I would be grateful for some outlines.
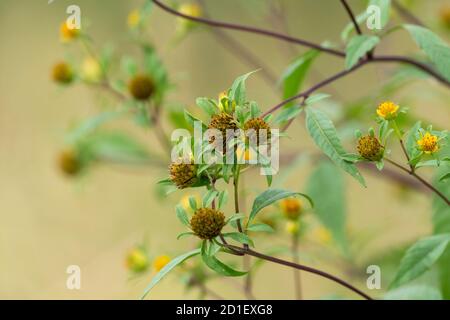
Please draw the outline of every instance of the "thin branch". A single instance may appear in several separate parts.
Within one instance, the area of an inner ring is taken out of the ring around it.
[[[195,17],[183,14],[175,10],[164,4],[159,0],[151,0],[158,6],[165,11],[174,15],[180,17],[193,21],[220,28],[222,28],[263,35],[269,37],[282,40],[289,42],[294,43],[311,48],[337,56],[345,57],[345,53],[341,51],[325,47],[309,41],[289,36],[279,33],[268,30],[261,29],[254,27],[247,26],[222,22],[217,21],[204,18]]]
[[[271,262],[282,265],[286,266],[307,272],[315,274],[333,281],[345,287],[368,300],[372,300],[372,298],[363,292],[347,282],[335,276],[323,271],[319,270],[315,268],[291,262],[274,257],[266,255],[248,248],[248,249],[243,248],[231,245],[224,245],[227,249],[239,251],[243,254],[248,255]]]
[[[294,279],[294,283],[296,298],[298,300],[302,300],[302,295],[301,276],[300,271],[296,269],[293,270]],[[293,262],[297,264],[299,264],[298,250],[299,241],[298,236],[294,234],[292,237],[292,248]]]
[[[362,33],[361,29],[352,11],[346,0],[340,0],[342,4],[345,8],[348,14],[351,19],[356,31],[360,36]]]
[[[446,204],[450,206],[450,200],[441,192],[433,186],[428,182],[418,175],[413,171],[405,167],[390,159],[386,158],[385,159],[386,161],[391,164],[414,177],[418,180],[425,186],[446,202]]]

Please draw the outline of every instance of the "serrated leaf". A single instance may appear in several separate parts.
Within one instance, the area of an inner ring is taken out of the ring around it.
[[[450,240],[450,233],[435,235],[421,239],[408,249],[400,264],[399,270],[389,288],[396,288],[417,278],[431,268],[441,256],[444,252]]]
[[[141,299],[144,299],[156,284],[163,278],[174,268],[178,265],[190,258],[200,254],[201,250],[199,249],[195,249],[195,250],[188,252],[173,259],[158,272],[152,279],[150,283],[144,291],[144,293]]]
[[[313,202],[310,197],[302,193],[297,192],[293,192],[281,189],[268,189],[256,197],[253,203],[252,210],[249,217],[247,225],[251,224],[250,223],[261,210],[277,201],[285,198],[294,197],[299,195],[306,198],[310,203],[313,207]]]
[[[337,132],[332,122],[324,112],[314,108],[306,107],[306,124],[308,132],[315,142],[318,147],[338,166],[351,175],[364,186],[366,186],[365,181],[355,165],[345,160],[344,155],[348,154],[344,149],[337,135]]]
[[[342,174],[334,165],[327,161],[321,163],[312,173],[308,179],[306,188],[307,192],[315,202],[314,212],[325,227],[331,231],[333,237],[343,250],[345,251],[347,247],[346,226],[345,190],[345,183]]]
[[[246,88],[245,83],[249,76],[258,71],[259,70],[255,70],[239,77],[235,80],[230,90],[229,94],[229,98],[231,101],[235,101],[237,105],[241,105],[241,106],[245,103],[246,99]]]
[[[416,43],[420,48],[428,57],[433,63],[441,74],[450,82],[450,46],[445,42],[437,35],[428,29],[420,26],[414,25],[404,25],[404,27],[411,35]]]
[[[360,59],[374,48],[378,44],[380,40],[377,36],[363,35],[357,35],[352,38],[348,44],[346,50],[346,57],[345,66],[348,71],[350,69],[358,63]]]

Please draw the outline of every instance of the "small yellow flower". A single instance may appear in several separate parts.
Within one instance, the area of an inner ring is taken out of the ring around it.
[[[297,221],[288,221],[285,228],[286,232],[291,235],[298,235],[300,228],[300,223]]]
[[[424,134],[420,133],[421,137],[418,141],[417,139],[417,144],[420,150],[427,154],[431,154],[435,153],[440,150],[439,149],[439,145],[438,141],[439,141],[438,137],[428,132]]]
[[[318,227],[314,230],[313,235],[313,237],[320,243],[324,245],[328,244],[331,242],[332,238],[331,233],[326,228],[322,227]]]
[[[440,17],[442,24],[446,27],[450,29],[450,5],[446,5],[440,9]]]
[[[184,196],[183,196],[180,202],[182,207],[186,210],[186,211],[191,210],[190,203],[189,201],[190,197],[194,197],[195,200],[198,207],[201,203],[201,200],[199,196],[197,195],[186,195]]]
[[[283,213],[285,217],[291,220],[297,220],[300,215],[302,212],[302,206],[300,200],[296,198],[286,198],[288,199],[283,199],[280,203],[281,208]]]
[[[137,273],[145,271],[148,267],[149,261],[148,263],[148,258],[144,250],[140,248],[135,248],[131,250],[130,250],[126,258],[126,265],[129,270]]]
[[[130,12],[127,18],[127,21],[128,27],[132,29],[137,27],[140,23],[141,19],[141,15],[139,11],[137,9]]]
[[[100,64],[96,59],[92,58],[89,57],[84,60],[82,64],[82,76],[85,81],[95,83],[100,81],[102,77],[102,69]]]
[[[153,263],[153,269],[157,272],[158,272],[171,261],[171,258],[169,256],[165,255],[161,255],[161,256],[156,257]]]
[[[382,103],[378,106],[377,111],[376,111],[378,115],[386,120],[390,120],[395,118],[397,115],[399,109],[398,105],[390,101],[387,101]]]
[[[202,15],[202,11],[200,6],[196,4],[183,4],[179,7],[178,11],[182,14],[193,17],[199,17]],[[178,19],[178,27],[177,25],[178,30],[181,34],[187,31],[188,31],[196,25],[196,23],[190,20],[181,17],[179,18]]]
[[[71,41],[77,38],[80,34],[80,30],[75,28],[70,28],[66,21],[61,25],[60,30],[60,38],[62,42],[66,43]]]

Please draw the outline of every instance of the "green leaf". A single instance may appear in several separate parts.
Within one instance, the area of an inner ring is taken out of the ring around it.
[[[450,178],[450,172],[448,172],[444,174],[437,180],[440,182],[442,182]]]
[[[225,233],[222,235],[226,238],[230,238],[242,244],[246,244],[250,246],[254,247],[254,243],[253,242],[246,234],[239,232],[233,232],[231,233]]]
[[[182,206],[181,205],[177,205],[176,208],[176,214],[178,219],[186,226],[190,226],[190,223],[186,212]]]
[[[257,224],[253,224],[247,227],[247,231],[256,232],[264,232],[273,233],[275,230],[270,226],[266,224],[262,223],[255,223]]]
[[[331,231],[333,237],[343,250],[345,251],[347,247],[346,226],[345,191],[345,184],[344,179],[340,171],[334,165],[327,161],[324,161],[316,168],[310,176],[307,183],[306,191],[315,202],[314,212],[325,227]]]
[[[440,291],[436,288],[426,285],[412,285],[398,288],[394,290],[387,292],[384,297],[384,300],[442,300],[442,295]]]
[[[310,203],[313,207],[313,202],[310,197],[304,194],[297,192],[293,192],[285,190],[279,189],[268,189],[256,197],[253,203],[252,210],[249,217],[247,225],[254,219],[258,212],[259,212],[264,208],[272,204],[277,201],[285,198],[294,197],[299,195],[305,197]]]
[[[195,249],[195,250],[188,252],[173,259],[155,275],[150,283],[144,291],[144,293],[141,299],[144,299],[156,284],[163,278],[174,268],[178,265],[190,258],[199,254],[200,254],[200,249]]]
[[[237,105],[241,105],[241,106],[245,103],[246,99],[246,88],[245,83],[249,76],[258,71],[259,70],[255,70],[239,77],[235,80],[230,90],[229,94],[229,98],[231,101],[235,101]]]
[[[287,99],[297,94],[301,88],[303,83],[310,68],[314,60],[316,59],[320,52],[316,50],[311,50],[298,57],[294,62],[289,65],[283,73],[281,77],[280,82],[283,87],[283,99]],[[289,103],[286,107],[292,106],[293,103]]]
[[[198,210],[197,209],[197,200],[194,196],[190,196],[188,200],[189,200],[189,204],[191,209],[194,211]]]
[[[404,25],[404,27],[411,35],[416,43],[420,48],[428,57],[433,63],[441,74],[450,82],[450,49],[449,45],[433,32],[423,27],[415,25]]]
[[[306,125],[309,133],[319,148],[338,166],[354,177],[357,180],[364,186],[366,186],[365,181],[355,165],[345,160],[345,156],[347,153],[342,146],[339,138],[338,138],[336,130],[332,122],[324,112],[314,108],[306,107]]]
[[[238,271],[225,264],[219,260],[213,255],[210,255],[208,251],[208,246],[207,241],[204,241],[201,250],[201,255],[204,262],[209,268],[221,275],[233,277],[242,276],[247,274],[247,272]]]
[[[241,220],[245,218],[245,214],[237,213],[234,214],[229,218],[228,219],[226,222],[226,224],[239,220]]]
[[[331,96],[328,94],[322,93],[319,93],[312,95],[307,98],[305,102],[306,105],[309,106],[310,106],[322,100],[329,98]]]
[[[399,270],[390,286],[392,288],[396,288],[417,278],[431,268],[441,256],[444,252],[450,240],[450,233],[435,235],[421,239],[408,249],[400,264]]]
[[[216,104],[214,100],[207,98],[201,97],[196,99],[196,104],[206,113],[210,116],[212,116],[219,112],[219,109]]]
[[[211,189],[212,190],[208,190],[208,192],[204,195],[203,200],[203,207],[208,207],[213,201],[217,196],[219,193],[218,191]]]
[[[200,122],[202,125],[202,129],[204,133],[208,128],[202,121],[194,116],[189,112],[186,110],[184,110],[184,115],[187,122],[194,128],[196,122]]]
[[[296,117],[301,113],[303,109],[297,105],[292,105],[288,107],[283,109],[282,110],[282,111],[278,113],[274,120],[273,121],[274,124],[278,124],[289,121],[291,119]]]
[[[222,190],[224,191],[221,191],[218,197],[218,209],[220,209],[227,203],[228,199],[228,191],[226,190]]]
[[[177,240],[178,240],[186,236],[193,235],[195,235],[195,233],[191,232],[184,232],[182,233],[177,236]]]
[[[363,56],[372,50],[378,44],[380,40],[377,36],[363,35],[357,35],[352,38],[348,44],[346,50],[346,58],[345,65],[347,70],[348,70],[355,66]]]
[[[417,121],[409,131],[406,137],[405,146],[406,149],[408,154],[411,159],[416,157],[416,156],[419,152],[416,147],[417,145],[416,138],[417,140],[416,135],[421,127],[421,121]]]
[[[121,66],[123,71],[129,76],[134,76],[137,74],[138,70],[137,64],[133,57],[128,56],[124,56],[121,61]]]

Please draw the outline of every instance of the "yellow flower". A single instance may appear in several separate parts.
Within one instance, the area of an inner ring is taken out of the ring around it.
[[[202,15],[202,11],[200,6],[196,4],[183,4],[179,7],[178,11],[182,14],[193,17],[199,17]],[[192,21],[181,17],[179,18],[178,19],[178,25],[177,27],[179,32],[182,34],[187,31],[188,31],[195,26],[195,22]]]
[[[197,195],[186,195],[182,197],[181,201],[181,205],[186,211],[191,210],[189,199],[191,197],[193,197],[195,200],[198,207],[201,203],[201,200],[199,196]]]
[[[82,66],[82,76],[85,81],[91,82],[95,83],[100,81],[102,77],[102,69],[100,64],[96,59],[92,58],[89,57],[84,60]]]
[[[70,28],[67,23],[68,22],[63,22],[60,28],[60,38],[62,42],[66,43],[71,41],[75,39],[79,36],[80,32],[80,30],[75,28]]]
[[[440,9],[440,17],[442,24],[446,27],[450,29],[450,5],[446,5]]]
[[[300,223],[297,221],[288,221],[285,228],[286,232],[291,235],[298,235],[300,227]]]
[[[302,211],[302,206],[300,200],[296,198],[286,198],[288,199],[283,199],[280,203],[281,208],[283,213],[285,217],[291,220],[297,220],[300,215]]]
[[[332,238],[331,233],[326,228],[322,227],[318,227],[314,230],[313,234],[314,238],[318,240],[318,242],[324,245],[330,243]]]
[[[129,270],[137,273],[145,271],[148,267],[148,258],[146,254],[143,249],[139,248],[135,248],[131,250],[130,250],[126,258],[126,265]]]
[[[127,23],[129,27],[130,28],[132,29],[137,27],[140,23],[141,19],[141,15],[139,11],[139,10],[136,9],[129,13],[128,17],[127,18]]]
[[[158,272],[171,261],[171,258],[169,256],[165,255],[161,255],[161,256],[156,257],[153,263],[153,267],[156,272]]]
[[[377,111],[378,116],[379,116],[387,120],[390,120],[395,118],[399,109],[398,105],[390,101],[388,101],[381,103],[378,107],[376,113]]]
[[[438,141],[439,141],[438,137],[428,132],[427,131],[424,135],[420,132],[421,138],[422,139],[417,140],[417,144],[420,150],[427,154],[431,154],[436,152],[439,151],[439,146]]]

